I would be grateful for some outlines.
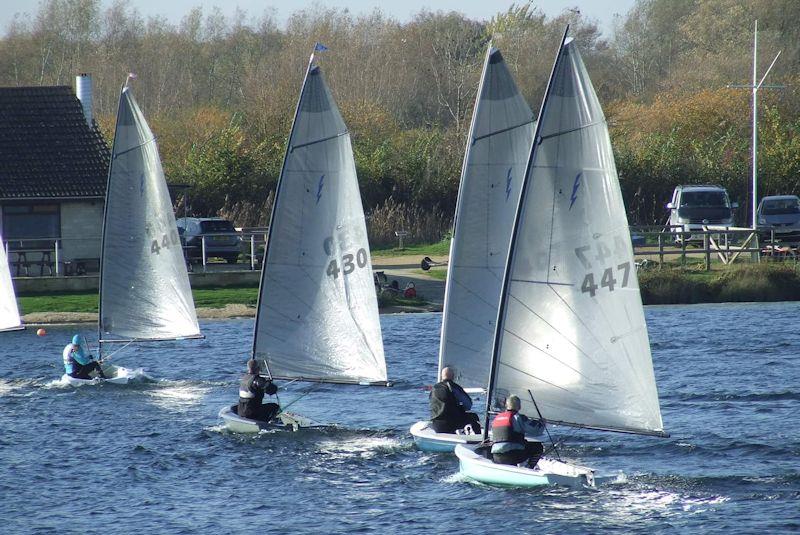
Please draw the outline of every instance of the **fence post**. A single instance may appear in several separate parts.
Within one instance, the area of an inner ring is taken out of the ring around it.
[[[707,229],[704,233],[703,243],[704,245],[705,267],[705,271],[710,271],[711,267],[710,257],[709,236]]]
[[[663,232],[658,233],[658,238],[659,260],[659,269],[661,269],[664,261],[663,238]]]
[[[206,239],[205,241],[206,236],[202,234],[201,239],[201,249],[202,259],[203,271],[206,272],[207,263],[206,254]]]
[[[686,233],[682,231],[681,236],[681,264],[682,268],[685,267],[686,261]]]
[[[59,246],[60,240],[56,239],[54,242],[54,247],[55,269],[55,275],[56,277],[60,276],[60,270],[59,265],[60,261]]]
[[[251,266],[251,270],[255,270],[255,238],[254,234],[250,234],[250,248]]]

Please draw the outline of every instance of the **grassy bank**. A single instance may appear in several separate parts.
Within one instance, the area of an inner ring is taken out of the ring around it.
[[[765,263],[736,265],[717,271],[687,270],[673,269],[639,271],[639,279],[643,302],[647,304],[681,304],[731,302],[764,302],[800,300],[800,272],[794,265]]]
[[[26,314],[44,312],[75,312],[98,313],[98,292],[75,292],[73,293],[61,293],[46,295],[24,296],[18,297],[21,313]],[[257,302],[258,286],[243,286],[241,287],[226,287],[193,289],[194,305],[199,308],[223,308],[229,304],[241,304],[255,306]],[[407,299],[402,297],[388,296],[384,294],[378,297],[379,308],[394,306],[424,306],[428,303],[423,298]]]
[[[432,244],[410,245],[400,249],[394,247],[380,248],[375,248],[371,249],[371,256],[376,257],[388,257],[412,255],[429,256],[448,256],[450,247],[450,238],[445,238],[439,242]]]
[[[18,301],[23,314],[42,312],[98,312],[99,300],[97,291],[90,292],[67,292],[44,295],[19,296]],[[196,307],[213,308],[222,308],[229,304],[256,305],[258,289],[255,285],[251,287],[226,287],[193,289],[194,302]]]

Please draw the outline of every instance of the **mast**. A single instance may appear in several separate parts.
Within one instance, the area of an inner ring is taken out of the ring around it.
[[[201,338],[184,257],[174,218],[174,214],[155,138],[127,82],[121,92],[106,190],[101,241],[100,310],[98,325],[99,343],[168,340]]]
[[[458,236],[459,220],[458,216],[463,200],[463,186],[467,171],[469,160],[470,150],[474,143],[474,129],[477,121],[480,102],[492,50],[492,40],[488,44],[478,89],[470,127],[467,138],[460,182],[458,190],[453,232],[448,258],[453,259],[457,244],[456,236]],[[452,261],[448,264],[447,277],[444,299],[443,319],[441,327],[438,369],[435,383],[440,380],[441,371],[445,365],[443,361],[446,343],[445,335],[449,308],[449,297],[452,290],[451,278],[454,265]]]
[[[276,185],[275,196],[272,209],[263,259],[262,264],[256,308],[256,315],[254,326],[253,339],[251,349],[251,358],[255,358],[256,347],[260,317],[262,294],[264,286],[266,269],[272,242],[272,235],[274,227],[274,219],[276,214],[281,191],[284,179],[284,173],[289,155],[292,150],[292,139],[304,93],[305,93],[307,80],[313,64],[314,58],[314,52],[310,56],[298,99],[295,112],[287,141],[287,144],[278,181]],[[268,365],[265,359],[268,377],[273,378]]]
[[[543,98],[538,117],[533,138],[533,142],[524,177],[514,221],[504,275],[497,318],[495,325],[495,332],[487,392],[486,406],[483,430],[483,439],[488,438],[489,417],[493,395],[493,390],[497,368],[501,330],[501,323],[507,304],[507,293],[510,277],[511,268],[520,220],[521,208],[524,202],[530,177],[531,168],[539,141],[542,121],[555,74],[562,56],[562,52],[569,29],[568,23],[562,37]]]
[[[102,360],[102,335],[103,301],[102,297],[103,293],[103,277],[106,236],[106,230],[109,204],[108,200],[111,183],[113,164],[115,157],[115,151],[119,129],[119,125],[120,111],[122,104],[123,93],[127,86],[127,78],[121,89],[118,105],[118,109],[115,121],[115,129],[110,158],[103,209],[103,220],[101,230],[101,243],[99,269],[98,310],[98,320],[97,324],[98,340],[98,360]]]
[[[257,317],[254,327],[251,357],[266,361],[266,374],[274,379],[356,384],[387,384],[384,354],[366,228],[349,132],[312,53],[303,81],[277,186],[260,281]]]
[[[445,366],[455,366],[459,382],[470,389],[484,391],[487,384],[497,310],[516,207],[533,140],[535,115],[520,92],[500,50],[489,43],[465,148],[449,262],[439,354],[439,370]]]

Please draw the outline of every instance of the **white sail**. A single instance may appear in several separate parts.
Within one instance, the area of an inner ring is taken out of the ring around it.
[[[492,392],[495,403],[512,392],[520,396],[525,414],[538,416],[531,393],[543,417],[552,422],[627,432],[662,434],[663,427],[629,232],[606,122],[594,90],[574,41],[567,40],[560,49],[541,114],[512,244],[497,341],[495,382]]]
[[[130,90],[127,86],[121,93],[107,190],[102,243],[100,293],[100,334],[102,340],[119,340],[134,339],[151,340],[199,337],[199,328],[184,258],[171,203],[158,152],[156,141]]]
[[[468,138],[458,198],[453,239],[450,253],[444,307],[439,367],[455,366],[459,383],[467,387],[485,387],[488,381],[498,308],[509,244],[521,187],[529,157],[535,121],[532,111],[518,90],[499,50],[489,45]]]
[[[0,236],[0,331],[17,330],[22,328],[22,325],[17,304],[7,256],[3,240]]]
[[[253,357],[266,360],[271,377],[331,382],[385,382],[387,377],[368,240],[349,134],[318,67],[310,63],[303,85],[276,194],[260,291],[254,339]]]

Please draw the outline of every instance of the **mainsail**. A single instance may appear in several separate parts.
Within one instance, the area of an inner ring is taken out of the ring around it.
[[[120,97],[107,189],[102,242],[100,288],[100,341],[121,340],[155,340],[200,337],[199,328],[184,258],[171,203],[158,152],[156,141],[129,87],[124,87]]]
[[[495,353],[496,363],[491,395],[494,403],[514,392],[523,400],[522,411],[554,423],[634,433],[663,435],[663,427],[629,232],[605,118],[575,43],[569,38],[561,46],[544,99],[514,232],[500,311]]]
[[[386,382],[387,376],[366,228],[352,151],[350,136],[318,66],[314,65],[312,56],[303,84],[276,193],[262,275],[254,337],[253,356],[266,361],[268,373],[274,378],[347,383]]]
[[[23,329],[18,309],[5,247],[2,239],[0,236],[0,331],[18,330]]]
[[[495,326],[510,238],[522,183],[530,152],[535,120],[532,111],[518,90],[500,52],[489,44],[468,138],[456,210],[455,226],[449,261],[439,361],[439,370],[446,366],[455,366],[459,383],[467,387],[485,387],[488,381]]]

